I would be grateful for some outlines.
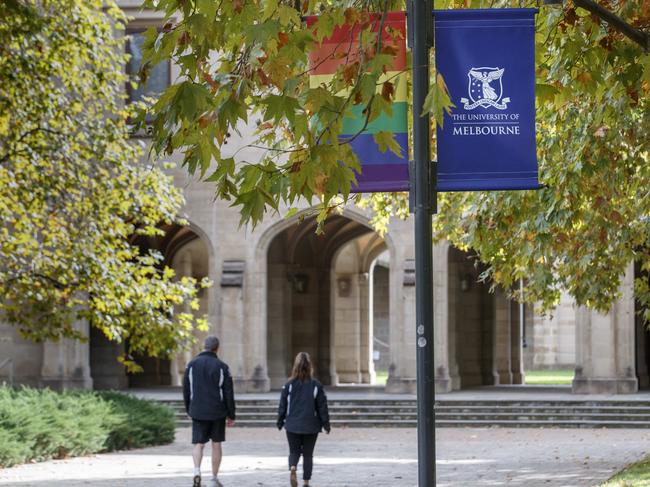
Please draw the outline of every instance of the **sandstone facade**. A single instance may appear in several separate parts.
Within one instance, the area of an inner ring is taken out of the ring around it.
[[[187,198],[184,211],[189,227],[168,227],[164,238],[142,243],[159,249],[179,275],[210,278],[215,285],[202,292],[200,314],[207,314],[211,330],[222,339],[222,356],[230,365],[239,391],[266,391],[284,384],[293,356],[299,351],[308,351],[315,361],[318,377],[326,384],[373,383],[378,375],[388,374],[387,392],[415,392],[415,308],[413,220],[394,220],[383,237],[374,232],[369,222],[371,214],[350,205],[327,222],[324,235],[316,235],[308,204],[293,219],[269,214],[258,227],[239,226],[239,213],[226,202],[214,200],[214,187],[189,178],[181,168],[170,171]],[[508,300],[502,289],[491,293],[487,285],[477,282],[481,268],[471,256],[443,242],[434,245],[435,373],[438,393],[481,385],[524,383],[525,370],[576,366],[574,389],[578,392],[633,392],[649,385],[646,351],[647,333],[635,314],[632,266],[622,282],[622,298],[606,316],[576,307],[565,297],[552,317],[537,317],[528,309]],[[199,345],[169,360],[140,357],[145,373],[129,377],[114,359],[123,348],[89,329],[86,323],[76,324],[89,335],[88,343],[69,342],[35,344],[21,339],[11,327],[0,324],[0,365],[6,357],[13,360],[16,382],[58,388],[117,388],[178,385],[187,361],[199,350]],[[133,29],[157,25],[160,16],[139,10],[140,1],[126,0],[119,2],[133,18]],[[229,142],[233,149],[245,145],[246,128]],[[254,160],[255,150],[243,150],[239,155]],[[171,65],[170,76],[174,79],[179,72]],[[7,377],[7,367],[0,369],[0,377]]]

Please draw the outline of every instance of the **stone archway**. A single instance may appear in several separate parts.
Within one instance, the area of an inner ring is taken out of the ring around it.
[[[506,293],[498,287],[491,292],[489,283],[479,282],[479,275],[486,269],[473,255],[450,246],[448,256],[448,350],[450,367],[451,389],[457,389],[488,385],[511,384],[523,384],[523,364],[519,306],[515,302],[508,299]]]
[[[376,233],[367,233],[342,245],[332,259],[330,295],[331,311],[331,338],[334,345],[332,350],[331,373],[333,383],[374,384],[376,379],[374,363],[374,315],[378,304],[387,305],[386,315],[390,314],[389,303],[377,303],[374,299],[374,262],[379,254],[386,252],[386,244]],[[385,298],[389,298],[387,288]]]
[[[316,221],[312,218],[282,226],[268,241],[267,254],[267,297],[267,361],[271,388],[282,386],[288,375],[293,356],[299,351],[308,351],[312,356],[318,377],[326,384],[342,382],[369,383],[373,381],[372,313],[370,307],[371,293],[369,283],[369,271],[378,254],[386,251],[388,244],[367,225],[345,215],[331,216],[325,224],[323,235],[316,235]]]
[[[129,387],[142,387],[179,385],[185,365],[192,355],[197,352],[203,334],[197,332],[197,344],[194,349],[183,352],[172,358],[136,357],[136,361],[145,369],[142,373],[127,375],[122,367],[117,361],[117,357],[124,352],[125,344],[112,342],[97,330],[91,329],[90,342],[90,367],[95,389],[123,389]],[[164,256],[160,266],[168,266],[175,270],[177,278],[188,276],[199,280],[210,275],[211,248],[204,235],[192,225],[186,226],[174,224],[163,226],[164,235],[157,237],[137,237],[132,242],[145,252],[153,248]],[[201,290],[199,294],[200,309],[192,311],[198,316],[212,314],[208,290]]]
[[[388,373],[391,362],[390,316],[391,312],[390,301],[390,254],[386,251],[379,255],[372,261],[369,274],[371,297],[371,332],[372,346],[371,351],[376,383],[385,384],[388,378]]]

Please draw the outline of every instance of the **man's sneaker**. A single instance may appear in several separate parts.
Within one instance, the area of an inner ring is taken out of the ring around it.
[[[290,483],[291,487],[298,487],[298,485],[297,474],[296,469],[291,469],[290,478]]]
[[[195,475],[193,479],[193,487],[201,487],[201,476],[199,475]]]

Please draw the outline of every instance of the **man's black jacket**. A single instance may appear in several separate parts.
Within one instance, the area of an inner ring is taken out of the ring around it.
[[[183,392],[186,410],[189,416],[198,420],[216,420],[226,418],[235,419],[235,404],[232,378],[227,365],[219,359],[215,353],[204,350],[187,365],[183,381]]]
[[[318,434],[323,429],[329,433],[330,429],[330,421],[326,394],[321,383],[316,380],[308,380],[304,382],[294,378],[283,387],[279,404],[277,425],[279,429],[285,427],[286,431],[298,434]]]

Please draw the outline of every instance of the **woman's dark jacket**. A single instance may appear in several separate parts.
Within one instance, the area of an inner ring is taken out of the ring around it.
[[[279,430],[284,426],[288,432],[299,434],[315,434],[321,432],[323,428],[326,432],[330,432],[330,421],[326,394],[321,383],[313,379],[305,381],[294,379],[287,383],[282,389],[279,406],[277,424]]]

